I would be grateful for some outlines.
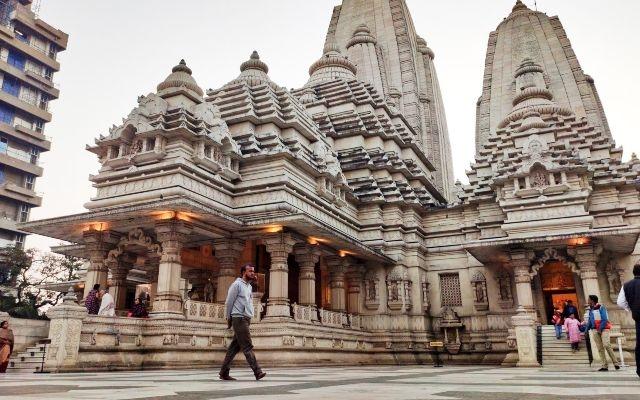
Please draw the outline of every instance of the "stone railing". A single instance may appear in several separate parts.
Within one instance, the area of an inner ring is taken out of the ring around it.
[[[311,324],[312,323],[318,323],[318,310],[314,307],[308,306],[304,306],[293,303],[292,306],[292,311],[293,317],[296,322],[307,323]]]
[[[185,316],[187,320],[214,322],[225,322],[224,308],[225,308],[224,304],[200,302],[191,300],[185,300],[184,307]]]
[[[327,326],[345,328],[353,328],[351,321],[353,321],[353,316],[350,314],[322,309],[319,309],[320,321],[322,325]],[[358,325],[359,327],[359,320]]]

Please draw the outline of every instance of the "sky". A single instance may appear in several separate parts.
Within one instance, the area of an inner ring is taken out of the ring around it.
[[[205,89],[219,87],[239,75],[239,67],[255,49],[269,66],[271,80],[288,88],[300,87],[308,80],[308,68],[321,54],[332,10],[338,0],[40,0],[39,18],[69,34],[68,49],[57,56],[62,68],[53,78],[61,90],[60,98],[50,103],[54,121],[46,125],[45,134],[53,139],[52,150],[41,155],[45,175],[38,179],[36,190],[44,194],[43,205],[31,211],[31,220],[61,216],[85,211],[83,205],[96,193],[87,177],[98,172],[97,157],[84,149],[101,134],[107,134],[110,126],[120,123],[136,105],[137,96],[154,91],[180,59],[185,59],[199,85]],[[516,0],[407,0],[417,31],[435,52],[435,62],[446,109],[456,178],[466,183],[465,171],[474,158],[475,104],[481,92],[488,35],[511,10]],[[640,91],[640,23],[640,0],[537,0],[538,10],[560,17],[583,69],[594,78],[616,143],[625,148],[625,159],[640,149],[636,116]],[[59,241],[32,235],[27,240],[27,246],[46,250]],[[532,9],[535,0],[524,0]]]

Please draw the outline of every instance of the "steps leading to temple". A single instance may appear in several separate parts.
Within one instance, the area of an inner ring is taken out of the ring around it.
[[[39,372],[42,364],[43,357],[46,351],[46,345],[42,344],[39,344],[33,347],[29,347],[23,352],[21,352],[12,356],[9,362],[8,371],[17,372]]]
[[[541,326],[542,346],[542,367],[549,367],[589,366],[588,354],[584,337],[581,342],[579,351],[572,353],[571,346],[564,331],[561,339],[556,339],[554,327],[550,325]]]

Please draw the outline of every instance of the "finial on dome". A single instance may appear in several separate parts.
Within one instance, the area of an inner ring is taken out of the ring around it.
[[[179,63],[175,66],[172,68],[172,72],[184,72],[190,75],[192,74],[192,70],[189,67],[188,68],[184,59],[181,59]]]
[[[357,44],[364,44],[371,43],[375,45],[377,43],[377,39],[372,35],[371,31],[366,24],[360,24],[354,32],[352,37],[346,45],[347,49]]]
[[[196,98],[201,98],[204,94],[203,90],[198,86],[195,80],[192,76],[192,71],[186,64],[185,60],[181,59],[177,65],[173,67],[170,75],[161,83],[157,86],[158,94],[161,96],[166,95],[170,95],[174,90],[185,89],[192,91]]]
[[[267,64],[260,60],[260,57],[257,51],[254,50],[251,55],[249,60],[242,63],[240,67],[240,71],[243,72],[247,70],[256,70],[261,71],[265,74],[267,74],[269,70]]]
[[[323,51],[323,56],[312,65],[309,70],[310,79],[304,87],[328,81],[335,79],[355,79],[357,70],[356,65],[340,52],[339,47],[333,39],[326,42]]]
[[[331,53],[336,53],[341,54],[340,48],[336,42],[332,40],[326,43],[323,49],[323,55],[325,55]]]
[[[521,0],[517,0],[512,10],[512,12],[522,11],[525,10],[529,10],[529,9]]]

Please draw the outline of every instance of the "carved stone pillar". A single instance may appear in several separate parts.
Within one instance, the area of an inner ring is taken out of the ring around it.
[[[317,245],[297,243],[294,248],[294,252],[296,260],[299,265],[299,301],[300,305],[316,308],[316,299],[315,288],[316,282],[315,267],[319,260],[320,254],[320,250]],[[318,314],[312,312],[312,313],[312,318]]]
[[[597,248],[590,244],[588,245],[577,246],[568,248],[568,253],[573,256],[580,271],[580,276],[586,301],[588,301],[589,295],[596,295],[600,299],[602,298],[598,280],[596,267],[597,263]]]
[[[515,281],[519,307],[534,318],[536,314],[533,301],[533,295],[531,285],[531,280],[530,261],[527,252],[523,250],[512,251],[510,255],[511,261],[510,263],[514,271]]]
[[[156,318],[168,317],[171,318],[184,318],[182,307],[182,297],[180,291],[181,267],[181,250],[188,236],[192,229],[191,225],[183,221],[175,220],[171,220],[158,223],[155,228],[158,240],[162,246],[162,254],[159,266],[157,292],[154,303],[153,311],[151,315]]]
[[[64,296],[62,303],[48,310],[47,315],[51,319],[48,338],[52,340],[47,350],[46,359],[46,366],[49,371],[59,371],[75,367],[78,360],[78,356],[80,344],[81,331],[83,320],[87,315],[87,311],[84,307],[77,305],[77,300],[70,287],[68,294]]]
[[[537,341],[535,327],[535,321],[531,315],[523,307],[519,307],[516,314],[511,319],[514,328],[516,339],[519,359],[516,365],[519,367],[539,367],[539,364],[537,360]]]
[[[347,264],[347,259],[339,256],[330,256],[325,259],[329,268],[330,278],[331,307],[333,311],[346,312],[345,280],[345,276]]]
[[[83,233],[83,239],[89,260],[89,265],[85,279],[84,295],[83,298],[86,298],[88,294],[93,288],[94,284],[99,284],[103,290],[107,287],[108,275],[108,267],[105,262],[108,252],[115,247],[119,240],[119,236],[113,232],[109,231],[102,231],[90,230]]]
[[[347,300],[347,311],[352,314],[360,314],[363,302],[361,289],[363,280],[364,271],[364,267],[360,265],[351,265],[347,270],[348,299]]]
[[[219,274],[217,280],[216,302],[221,303],[225,302],[228,290],[230,286],[239,275],[238,262],[242,254],[245,244],[244,240],[238,239],[230,238],[221,240],[214,242],[215,256],[220,267]]]
[[[293,250],[295,243],[295,239],[288,233],[269,234],[264,240],[267,252],[270,254],[271,264],[269,274],[269,296],[267,302],[266,318],[282,317],[289,318],[291,317],[288,294],[288,256]]]

